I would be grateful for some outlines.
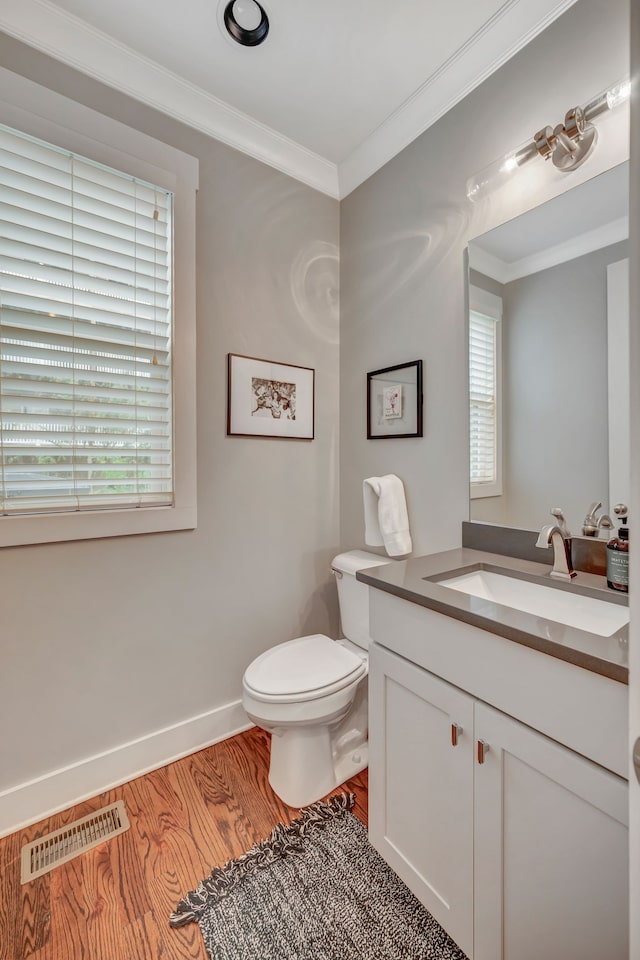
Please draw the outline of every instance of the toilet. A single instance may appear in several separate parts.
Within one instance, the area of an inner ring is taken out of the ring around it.
[[[251,721],[272,734],[269,781],[275,793],[289,806],[300,807],[315,802],[368,765],[368,702],[369,590],[367,585],[356,580],[356,571],[386,563],[382,557],[359,550],[337,555],[330,565],[336,576],[342,628],[345,638],[336,641],[322,634],[304,636],[277,645],[256,658],[246,670],[243,679],[243,706]]]

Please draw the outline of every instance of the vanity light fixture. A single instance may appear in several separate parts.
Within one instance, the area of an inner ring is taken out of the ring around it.
[[[515,171],[534,158],[539,156],[546,160],[550,160],[557,169],[567,172],[577,169],[590,155],[597,141],[597,131],[592,122],[595,118],[621,104],[630,97],[631,82],[627,79],[613,85],[583,106],[574,107],[567,112],[564,122],[553,128],[548,125],[536,133],[533,138],[500,158],[467,181],[467,197],[473,201],[478,200],[510,178]]]
[[[224,24],[228,33],[235,41],[244,46],[257,46],[265,40],[269,31],[269,19],[263,7],[255,0],[230,0],[225,7],[223,16]]]

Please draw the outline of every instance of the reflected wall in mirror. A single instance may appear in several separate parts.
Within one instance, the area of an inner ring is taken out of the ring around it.
[[[628,167],[626,162],[469,242],[469,299],[473,343],[480,344],[481,374],[470,369],[472,406],[472,472],[480,481],[471,484],[470,519],[535,530],[551,521],[550,508],[561,506],[573,535],[581,535],[584,518],[592,501],[602,501],[604,512],[613,516],[613,505],[629,497],[628,208]],[[492,374],[492,355],[482,356],[482,316],[493,314],[502,344],[496,358],[496,424],[501,430],[494,438],[490,414],[491,398],[474,413],[474,391],[485,387]],[[483,455],[490,460],[495,453],[498,471],[482,470]],[[475,335],[474,310],[480,323],[480,342]]]

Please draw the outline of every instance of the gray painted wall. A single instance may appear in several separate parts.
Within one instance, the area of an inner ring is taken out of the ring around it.
[[[558,123],[573,103],[582,103],[628,72],[629,14],[627,0],[580,0],[561,18],[345,200],[341,208],[341,534],[343,546],[361,545],[364,537],[361,489],[363,477],[394,472],[405,482],[415,555],[458,546],[461,521],[468,517],[467,380],[465,341],[465,247],[469,240],[628,157],[628,143],[616,143],[602,126],[599,146],[590,161],[571,175],[560,174],[545,164],[529,163],[509,185],[475,205],[466,200],[466,179],[527,139],[543,125]],[[425,434],[423,439],[366,441],[365,425],[365,371],[422,357],[425,365]],[[579,47],[580,56],[566,55]]]
[[[307,632],[337,632],[337,603],[328,565],[338,546],[338,203],[3,36],[0,42],[0,63],[200,158],[200,188],[197,200],[197,273],[198,527],[196,531],[6,549],[0,551],[2,595],[0,701],[2,740],[0,790],[240,698],[242,671],[254,656],[276,643]],[[316,438],[311,442],[226,438],[226,353],[233,352],[316,368]]]
[[[503,285],[503,497],[472,500],[470,518],[535,529],[550,521],[549,510],[558,505],[563,508],[571,531],[578,533],[590,502],[600,499],[609,510],[607,343],[607,265],[628,256],[628,243],[622,242]]]
[[[474,207],[465,198],[465,179],[546,123],[559,122],[569,106],[584,101],[626,72],[628,52],[627,0],[581,0],[564,17],[343,202],[339,235],[339,204],[6,37],[0,36],[0,64],[200,158],[198,209],[198,447],[199,525],[197,531],[1,550],[0,573],[4,599],[1,629],[0,711],[3,739],[0,790],[238,698],[244,665],[267,646],[307,631],[338,632],[334,586],[326,571],[334,551],[363,545],[362,478],[394,471],[405,481],[416,554],[458,545],[461,520],[468,516],[466,370],[464,332],[464,251],[467,240],[567,188],[543,168],[523,172],[514,185]],[[316,367],[316,438],[311,444],[225,438],[225,353],[243,353]],[[420,357],[426,362],[424,439],[366,441],[365,372]],[[605,135],[593,157],[571,180],[587,179],[627,155]],[[342,248],[340,377],[338,371],[337,248]],[[38,709],[26,710],[35,691]],[[579,46],[580,57],[566,57]]]

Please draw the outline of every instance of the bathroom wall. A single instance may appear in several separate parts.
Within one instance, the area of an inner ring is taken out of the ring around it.
[[[3,602],[0,624],[0,834],[14,811],[19,819],[91,789],[104,775],[115,779],[219,736],[247,720],[239,708],[215,710],[240,699],[243,668],[259,653],[278,642],[307,632],[338,632],[337,605],[329,563],[338,546],[338,271],[339,203],[3,36],[0,40],[0,64],[200,158],[200,186],[197,202],[197,280],[198,526],[196,531],[0,549],[0,580]],[[311,442],[226,438],[226,354],[231,352],[308,366],[316,370],[315,439]],[[64,773],[21,791],[6,791],[60,768]],[[113,750],[118,752],[84,763],[89,757]]]
[[[572,174],[562,174],[543,162],[528,164],[507,186],[475,204],[466,199],[466,179],[529,138],[544,125],[560,123],[569,107],[585,102],[628,73],[629,11],[628,0],[580,0],[557,21],[390,162],[343,201],[341,208],[341,537],[343,546],[363,545],[362,478],[393,472],[405,482],[415,555],[459,546],[461,520],[468,518],[467,383],[465,340],[465,248],[468,240],[628,158],[627,110],[602,118],[598,147],[588,162]],[[366,440],[365,372],[422,357],[425,367],[424,438]]]
[[[620,242],[542,271],[517,279],[502,286],[503,310],[503,497],[473,499],[470,518],[535,529],[550,521],[549,512],[552,506],[562,505],[571,530],[577,533],[590,503],[599,498],[609,510],[608,394],[607,369],[607,265],[628,257],[628,242]],[[484,287],[496,282],[485,278]]]
[[[305,631],[337,632],[335,589],[327,567],[335,549],[363,545],[362,478],[394,471],[405,480],[416,554],[458,545],[461,519],[467,517],[466,374],[464,339],[464,250],[468,239],[628,157],[626,138],[615,118],[602,118],[600,144],[588,164],[569,178],[533,164],[509,187],[475,207],[465,199],[465,178],[627,72],[628,0],[580,0],[560,20],[338,206],[336,202],[0,34],[0,64],[200,158],[200,182],[197,211],[198,332],[198,527],[196,531],[0,550],[3,609],[0,625],[0,833],[6,808],[25,820],[38,803],[42,812],[57,801],[55,783],[62,783],[67,803],[86,790],[84,771],[113,771],[114,780],[152,764],[164,742],[184,752],[222,730],[242,721],[237,702],[244,665],[267,646]],[[313,366],[316,370],[316,438],[311,444],[225,437],[225,356],[229,351]],[[365,372],[420,357],[425,361],[425,438],[366,441]],[[339,359],[337,274],[339,241],[342,254]],[[131,756],[129,772],[117,758]]]

